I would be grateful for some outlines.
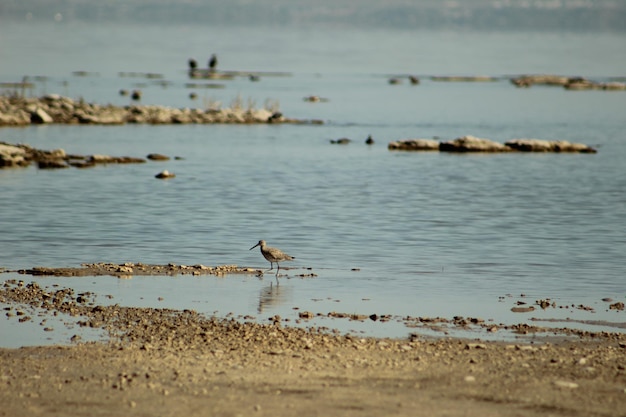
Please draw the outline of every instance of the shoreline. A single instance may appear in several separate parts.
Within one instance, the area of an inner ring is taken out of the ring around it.
[[[586,304],[566,305],[545,298],[533,301],[522,294],[509,310],[520,319],[497,321],[493,317],[481,318],[456,314],[452,317],[400,315],[381,312],[372,313],[335,310],[313,311],[293,306],[293,313],[283,317],[277,314],[267,317],[250,312],[242,313],[230,312],[226,317],[235,317],[242,323],[248,322],[259,324],[270,322],[295,328],[314,328],[332,334],[338,334],[340,328],[348,334],[357,335],[357,328],[388,325],[405,328],[405,336],[384,336],[385,331],[367,337],[401,339],[427,337],[471,338],[486,341],[533,343],[577,339],[626,341],[626,332],[624,323],[592,320],[584,317],[528,317],[524,315],[534,311],[572,309],[594,313],[596,308]],[[76,295],[72,288],[58,289],[58,285],[42,287],[35,281],[27,282],[25,276],[40,277],[93,277],[108,276],[123,280],[138,277],[179,276],[214,276],[223,278],[229,275],[245,275],[262,279],[265,271],[257,268],[233,265],[210,265],[146,264],[140,262],[110,263],[84,263],[79,267],[34,267],[14,270],[0,269],[0,273],[12,274],[14,278],[4,279],[4,286],[0,291],[0,302],[22,304],[45,313],[64,313],[76,316],[94,317],[98,312],[114,317],[120,312],[111,313],[117,308],[131,309],[135,307],[121,307],[112,301],[98,302],[96,293],[88,292]],[[618,313],[624,310],[624,303],[606,298],[602,300],[605,310]],[[293,275],[287,279],[310,279],[318,276],[309,267],[300,273]],[[43,314],[33,311],[30,316],[24,313],[18,313],[21,322]],[[171,311],[184,311],[179,307],[163,308],[151,304],[148,309]],[[15,317],[15,311],[7,306],[7,317]],[[100,318],[98,327],[91,324],[89,328],[100,328],[107,320]],[[113,300],[113,295],[106,295],[106,299]]]
[[[539,344],[528,342],[505,342],[416,336],[408,339],[377,338],[342,335],[317,328],[285,327],[279,317],[267,325],[225,318],[205,317],[195,311],[98,305],[93,293],[75,294],[71,288],[43,289],[37,283],[23,284],[6,281],[0,293],[0,300],[6,307],[21,302],[50,314],[74,316],[80,327],[105,330],[109,341],[83,343],[76,337],[69,346],[42,346],[0,349],[2,415],[53,416],[62,411],[64,415],[167,415],[183,413],[187,415],[319,415],[340,412],[345,415],[452,416],[516,416],[523,415],[614,416],[616,410],[626,409],[626,334],[603,334],[571,340],[555,340]]]

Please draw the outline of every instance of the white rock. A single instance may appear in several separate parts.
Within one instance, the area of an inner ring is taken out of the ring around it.
[[[575,389],[578,388],[578,384],[573,382],[561,380],[558,380],[553,383],[558,387],[561,388]]]

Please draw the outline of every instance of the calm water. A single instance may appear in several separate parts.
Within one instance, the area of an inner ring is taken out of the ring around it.
[[[84,278],[20,278],[47,286],[56,284],[113,296],[98,302],[126,305],[192,308],[207,314],[254,315],[260,322],[276,314],[295,322],[299,311],[426,316],[475,316],[501,323],[518,323],[532,317],[605,321],[610,324],[589,327],[621,331],[610,323],[626,323],[624,312],[609,311],[603,297],[626,302],[626,151],[626,92],[573,92],[555,88],[516,89],[506,80],[490,83],[443,83],[430,81],[426,75],[493,75],[553,73],[601,78],[626,75],[626,38],[609,34],[466,33],[319,31],[208,28],[146,27],[38,26],[0,25],[0,82],[19,81],[23,75],[49,77],[37,83],[32,94],[57,93],[100,103],[126,104],[129,99],[118,95],[119,89],[143,89],[143,103],[196,108],[215,101],[227,106],[237,97],[260,108],[267,98],[279,102],[282,112],[291,117],[325,120],[324,126],[46,126],[0,129],[0,140],[48,149],[62,148],[71,153],[142,156],[156,152],[185,158],[161,163],[100,167],[88,170],[39,171],[35,168],[0,171],[2,268],[15,269],[36,266],[76,266],[88,262],[143,262],[267,267],[258,250],[247,250],[262,238],[297,258],[277,288],[271,276],[184,277]],[[597,155],[461,155],[389,152],[389,141],[413,137],[450,139],[468,134],[500,141],[522,137],[568,140],[598,146]],[[289,77],[263,77],[259,83],[240,78],[224,82],[225,89],[190,89],[185,87],[187,58],[195,57],[203,67],[211,53],[218,53],[222,69],[290,72]],[[45,332],[38,326],[17,325],[15,318],[0,320],[2,346],[68,341],[65,331]],[[400,323],[362,323],[320,318],[312,323],[370,335],[404,337],[413,330]],[[522,293],[528,303],[549,297],[560,305],[585,304],[595,308],[595,314],[566,307],[519,315],[509,312]],[[411,73],[423,77],[420,86],[387,84],[388,77]],[[159,81],[118,75],[131,71],[163,74]],[[153,176],[164,168],[178,175],[171,181],[156,181]],[[314,94],[330,99],[327,103],[306,103],[301,98]],[[329,139],[353,138],[349,146],[329,145]],[[314,278],[297,278],[308,269],[318,275]],[[363,143],[369,133],[377,142],[371,147]],[[71,75],[78,70],[90,72],[85,78]],[[196,102],[187,98],[191,90],[199,93]]]

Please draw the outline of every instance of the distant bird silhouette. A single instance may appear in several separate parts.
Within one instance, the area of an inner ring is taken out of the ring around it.
[[[192,70],[195,70],[197,67],[197,63],[195,59],[191,58],[188,61],[189,68]]]
[[[281,251],[280,249],[266,246],[266,242],[264,240],[260,240],[258,243],[248,250],[251,250],[260,245],[260,250],[265,259],[270,262],[271,266],[270,270],[274,269],[273,268],[273,263],[277,263],[277,269],[276,276],[278,276],[278,272],[280,268],[279,262],[288,261],[295,259],[295,258]]]
[[[211,70],[215,70],[217,66],[218,62],[218,60],[216,54],[212,54],[210,59],[209,62],[209,69]]]

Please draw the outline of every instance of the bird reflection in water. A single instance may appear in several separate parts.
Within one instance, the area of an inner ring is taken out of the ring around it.
[[[284,304],[292,298],[292,287],[288,287],[270,284],[269,286],[261,288],[259,296],[258,308],[257,310],[259,314],[267,311],[271,312],[274,308]]]

